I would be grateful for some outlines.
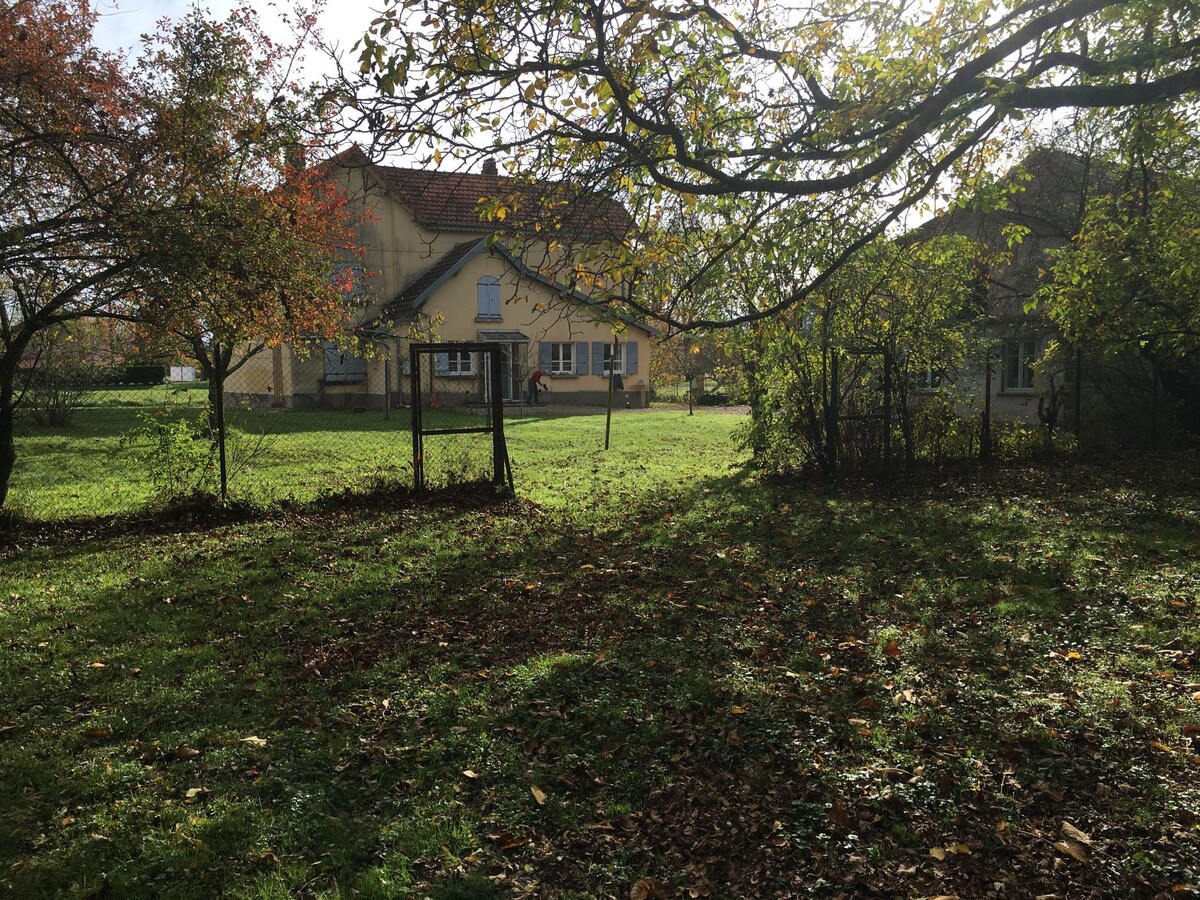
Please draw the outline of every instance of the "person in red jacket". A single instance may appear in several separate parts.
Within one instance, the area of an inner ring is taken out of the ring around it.
[[[539,401],[538,396],[539,392],[547,387],[543,381],[545,374],[540,368],[535,368],[528,380],[528,390],[527,403],[533,405],[537,405]]]

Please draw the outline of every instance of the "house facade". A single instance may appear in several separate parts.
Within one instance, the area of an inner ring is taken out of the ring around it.
[[[547,375],[549,401],[572,405],[599,405],[607,402],[610,380],[619,385],[620,406],[643,407],[649,403],[648,359],[652,327],[614,313],[610,302],[623,296],[624,286],[572,263],[572,242],[586,242],[591,249],[623,238],[629,224],[624,210],[615,203],[567,197],[558,203],[542,203],[545,193],[566,190],[557,185],[545,190],[495,173],[453,173],[374,165],[356,148],[329,162],[331,176],[344,179],[351,195],[368,208],[360,236],[366,255],[351,273],[359,306],[353,326],[342,341],[298,347],[278,346],[248,359],[226,379],[226,392],[235,398],[287,409],[378,409],[409,404],[409,345],[415,342],[490,342],[503,348],[502,381],[496,388],[507,402],[524,398],[530,373],[539,368]],[[471,354],[438,353],[428,374],[447,396],[466,402],[480,400],[491,389]],[[540,203],[525,219],[540,231],[547,215],[555,219],[544,228],[554,239],[514,241],[481,215],[481,206],[496,200],[510,206]]]
[[[1106,172],[1083,158],[1059,150],[1040,149],[1024,159],[1018,171],[1005,177],[1006,199],[1001,209],[981,210],[971,206],[957,208],[919,227],[908,239],[923,240],[946,233],[972,238],[982,250],[983,328],[985,355],[970,358],[959,371],[943,375],[962,395],[977,399],[980,407],[987,403],[995,419],[1032,425],[1041,424],[1053,401],[1064,407],[1068,418],[1072,417],[1074,365],[1065,353],[1062,359],[1045,360],[1057,331],[1042,311],[1029,305],[1045,280],[1051,251],[1069,244],[1079,230],[1088,198],[1105,189]]]

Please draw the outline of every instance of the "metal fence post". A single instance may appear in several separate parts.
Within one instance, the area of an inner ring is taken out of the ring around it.
[[[839,356],[836,350],[831,353],[830,372],[830,396],[827,414],[827,432],[826,439],[830,476],[836,478],[839,462],[839,449],[840,431],[839,424],[840,402],[839,369]]]
[[[505,484],[506,460],[507,456],[503,432],[503,406],[502,391],[497,389],[500,385],[501,371],[501,354],[498,348],[486,352],[490,383],[489,396],[491,417],[493,452],[493,483],[497,488]]]
[[[991,461],[991,409],[992,377],[990,349],[985,349],[984,354],[985,373],[984,394],[984,408],[982,413],[981,430],[981,442],[980,453],[982,461],[987,462]]]
[[[228,501],[227,485],[226,428],[224,414],[224,382],[226,365],[222,355],[221,342],[214,342],[214,374],[216,378],[216,407],[215,411],[217,430],[220,491],[220,499],[223,504]]]
[[[424,479],[421,410],[421,396],[419,356],[415,346],[410,346],[410,395],[412,399],[410,414],[413,448],[414,489],[419,490],[424,489]]]
[[[892,389],[890,355],[885,347],[882,354],[883,366],[883,386],[884,402],[882,428],[883,436],[883,463],[885,476],[890,477],[892,470]]]
[[[614,335],[613,347],[609,365],[609,379],[604,448],[607,451],[610,445],[611,418],[612,413],[613,395],[615,383],[615,362],[617,357],[618,347],[618,340]]]

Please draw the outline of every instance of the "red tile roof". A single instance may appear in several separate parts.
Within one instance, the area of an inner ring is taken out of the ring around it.
[[[539,231],[560,236],[618,240],[632,228],[629,216],[623,206],[615,201],[556,182],[530,183],[504,176],[380,166],[375,166],[388,189],[410,210],[421,224],[434,229],[457,231],[482,231],[499,230],[507,226],[520,230],[532,230],[536,224]],[[491,199],[501,199],[511,211],[503,220],[488,221],[481,217],[480,205]]]

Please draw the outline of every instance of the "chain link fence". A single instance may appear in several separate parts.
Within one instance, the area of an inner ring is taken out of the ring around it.
[[[22,373],[16,432],[17,458],[5,507],[24,517],[39,520],[120,514],[199,498],[210,502],[225,490],[228,500],[264,505],[286,501],[307,501],[342,492],[362,493],[415,483],[412,366],[396,354],[361,354],[326,345],[303,352],[270,347],[248,357],[234,357],[220,387],[195,364],[103,366],[83,364],[76,356],[41,356]],[[495,479],[492,427],[504,406],[494,407],[484,351],[450,351],[422,356],[424,374],[416,408],[427,430],[419,461],[423,484],[432,488]],[[513,382],[523,374],[505,370]]]
[[[749,431],[751,446],[767,471],[790,472],[816,471],[827,477],[861,477],[884,482],[907,471],[958,462],[1027,459],[1063,453],[1157,449],[1197,431],[1196,398],[1189,402],[1180,384],[1172,384],[1145,358],[1106,356],[1036,338],[1018,337],[985,344],[980,353],[952,367],[916,366],[912,359],[899,359],[881,347],[840,347],[810,365],[807,358],[756,396],[755,418]]]

